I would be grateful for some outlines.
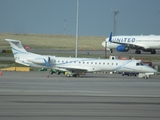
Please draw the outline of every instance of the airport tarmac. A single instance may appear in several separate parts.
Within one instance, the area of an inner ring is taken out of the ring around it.
[[[78,77],[72,77],[68,78],[63,75],[51,75],[48,79],[47,72],[11,72],[3,71],[3,76],[0,76],[0,119],[23,120],[33,119],[34,120],[55,119],[62,120],[60,119],[71,120],[104,120],[108,119],[115,120],[119,119],[122,120],[159,120],[160,118],[160,75],[151,76],[151,79],[144,79],[132,76],[123,76],[120,74],[115,74],[89,73],[85,75]]]

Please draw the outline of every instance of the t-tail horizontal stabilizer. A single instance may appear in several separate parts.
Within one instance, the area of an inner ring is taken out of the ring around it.
[[[19,40],[8,39],[4,39],[10,43],[12,51],[14,55],[21,54],[26,54],[27,52],[24,48]]]

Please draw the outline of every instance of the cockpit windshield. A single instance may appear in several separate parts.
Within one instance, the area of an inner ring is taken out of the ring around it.
[[[136,62],[136,66],[141,66],[145,65],[141,62],[137,63]]]

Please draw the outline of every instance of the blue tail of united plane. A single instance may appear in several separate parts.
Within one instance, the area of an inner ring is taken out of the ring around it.
[[[112,32],[110,33],[109,42],[112,42]]]

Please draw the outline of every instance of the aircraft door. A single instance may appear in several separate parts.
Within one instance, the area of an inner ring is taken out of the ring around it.
[[[50,62],[50,57],[48,57],[48,62]]]
[[[136,63],[136,67],[138,67],[141,72],[142,70],[142,65],[144,64],[140,63]]]

